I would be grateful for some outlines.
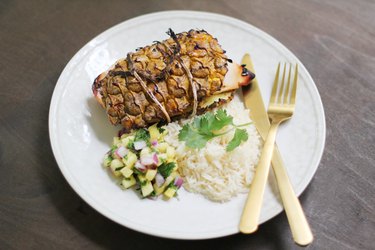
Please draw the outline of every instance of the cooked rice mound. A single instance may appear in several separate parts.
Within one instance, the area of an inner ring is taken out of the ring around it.
[[[221,202],[227,201],[238,194],[248,192],[250,184],[253,178],[254,170],[259,158],[260,152],[261,141],[254,124],[246,126],[247,131],[249,136],[248,140],[230,152],[226,152],[226,146],[233,137],[234,131],[225,135],[210,140],[203,149],[192,149],[186,146],[185,143],[178,140],[178,134],[184,124],[191,122],[192,119],[187,119],[177,122],[173,122],[167,125],[168,134],[164,139],[176,148],[176,153],[179,170],[185,181],[184,188],[190,192],[199,193],[211,200]],[[237,95],[233,100],[224,106],[228,114],[232,116],[235,124],[242,124],[251,122],[249,115],[249,110],[245,108],[243,103]]]

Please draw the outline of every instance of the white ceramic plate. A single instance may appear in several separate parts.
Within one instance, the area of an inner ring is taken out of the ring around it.
[[[95,77],[110,66],[115,60],[125,57],[126,53],[148,44],[155,40],[163,40],[167,38],[166,32],[170,27],[176,32],[186,31],[192,28],[204,29],[216,37],[231,59],[239,63],[244,52],[251,52],[265,103],[269,102],[269,95],[277,63],[282,61],[300,64],[299,83],[296,111],[292,119],[281,127],[278,134],[277,141],[289,173],[293,185],[297,194],[301,194],[311,180],[317,168],[323,151],[325,138],[325,121],[323,108],[318,91],[310,75],[300,61],[284,46],[266,33],[243,21],[221,15],[202,12],[182,11],[169,11],[145,15],[121,23],[100,34],[83,47],[69,62],[59,78],[52,97],[49,120],[50,138],[54,154],[61,171],[74,190],[89,204],[103,215],[124,226],[148,234],[164,237],[182,239],[204,239],[224,236],[237,233],[239,221],[246,195],[240,195],[229,202],[221,204],[212,202],[199,195],[180,190],[178,199],[169,201],[141,199],[131,190],[124,191],[119,188],[101,166],[102,157],[109,147],[113,137],[118,130],[109,124],[104,111],[93,99],[91,89],[91,85]],[[265,222],[283,210],[272,178],[266,192],[260,221]]]

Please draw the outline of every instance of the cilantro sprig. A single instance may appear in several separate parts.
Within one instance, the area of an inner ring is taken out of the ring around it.
[[[248,140],[248,134],[246,130],[239,128],[251,124],[249,123],[238,125],[233,124],[233,117],[227,114],[225,110],[220,109],[214,113],[213,112],[209,112],[199,117],[195,117],[192,123],[184,125],[180,131],[178,137],[180,141],[184,141],[188,147],[200,149],[204,147],[208,141],[216,137],[221,136],[235,130],[234,136],[228,144],[225,151],[232,151],[242,143]],[[226,127],[229,128],[225,131],[220,133],[219,131]]]
[[[177,165],[173,162],[169,162],[171,163],[164,163],[157,168],[157,171],[165,178],[166,178],[171,174],[173,170],[176,166]]]
[[[144,129],[142,128],[138,130],[137,131],[135,135],[134,141],[140,141],[142,140],[146,142],[149,142],[150,138],[150,135],[147,129]]]

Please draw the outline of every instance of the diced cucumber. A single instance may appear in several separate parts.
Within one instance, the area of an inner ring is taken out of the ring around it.
[[[118,159],[115,159],[111,161],[110,167],[112,171],[113,174],[117,177],[121,175],[120,169],[124,167],[124,165],[122,161]]]
[[[137,160],[137,156],[133,152],[129,151],[125,158],[123,159],[123,163],[124,163],[126,167],[131,168],[129,169],[133,168],[133,167]]]
[[[120,171],[124,177],[129,178],[131,175],[132,177],[133,172],[129,167],[125,167],[120,170]]]
[[[122,181],[122,186],[126,189],[127,189],[136,184],[136,180],[135,180],[134,176],[130,176],[129,178],[124,178]]]
[[[141,186],[142,195],[145,197],[151,194],[154,190],[152,185],[150,181],[147,181],[146,184]]]
[[[140,181],[141,185],[144,185],[147,181],[146,177],[143,175],[139,175],[141,174],[137,175],[138,180]]]
[[[106,154],[103,160],[103,166],[105,167],[109,167],[111,163],[111,162],[113,159],[110,155]]]
[[[165,153],[169,145],[167,144],[169,143],[163,142],[161,143],[159,143],[156,148],[157,148],[158,151],[162,153]]]
[[[152,181],[155,177],[157,173],[157,172],[156,168],[155,170],[151,169],[148,169],[145,176],[147,180]]]
[[[153,125],[148,128],[150,135],[150,139],[151,141],[156,140],[158,140],[160,136],[160,134],[159,130],[157,126],[157,124],[155,124]]]
[[[168,159],[173,159],[175,156],[175,149],[173,148],[174,147],[168,146],[166,150],[166,154]]]
[[[176,189],[172,188],[168,188],[164,193],[164,196],[168,199],[172,198],[175,194],[176,193]]]

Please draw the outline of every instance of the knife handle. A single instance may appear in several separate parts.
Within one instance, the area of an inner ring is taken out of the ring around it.
[[[313,235],[311,231],[310,227],[307,221],[300,203],[294,191],[285,168],[284,167],[280,153],[276,144],[275,146],[272,159],[272,164],[281,197],[294,240],[298,245],[305,246],[309,244],[313,241]]]

